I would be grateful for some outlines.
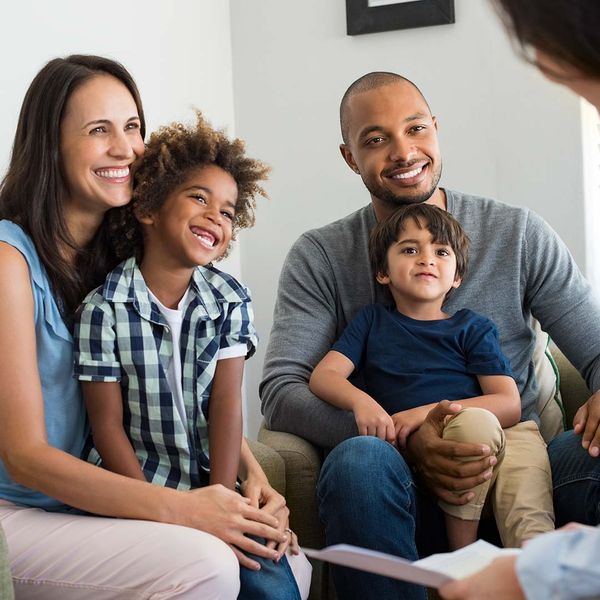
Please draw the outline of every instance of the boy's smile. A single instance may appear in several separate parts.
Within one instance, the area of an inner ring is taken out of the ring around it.
[[[176,269],[192,269],[199,265],[203,266],[221,257],[227,251],[231,239],[238,191],[236,182],[230,174],[218,166],[211,164],[192,171],[184,182],[173,191],[161,207],[150,215],[139,219],[144,224],[145,244],[145,257],[151,254],[154,261],[158,261],[165,267]]]
[[[399,311],[407,316],[424,320],[445,318],[447,316],[441,311],[442,304],[449,290],[460,286],[460,279],[456,279],[456,256],[449,244],[435,243],[426,225],[420,228],[414,219],[408,219],[397,241],[389,249],[387,255],[387,273],[377,275],[377,282],[388,285]]]

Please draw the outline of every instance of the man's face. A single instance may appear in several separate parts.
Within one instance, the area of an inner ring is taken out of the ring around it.
[[[408,82],[398,82],[352,96],[348,103],[348,143],[340,146],[342,154],[348,165],[360,175],[376,206],[389,210],[407,203],[419,203],[429,200],[436,190],[441,174],[442,166],[437,135],[437,124],[421,94]]]

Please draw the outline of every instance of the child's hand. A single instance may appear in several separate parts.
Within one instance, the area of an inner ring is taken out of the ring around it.
[[[361,401],[353,410],[358,429],[360,435],[374,436],[380,439],[385,440],[395,445],[396,436],[392,419],[382,407],[372,398],[367,401]]]
[[[406,443],[409,435],[421,426],[427,415],[430,409],[429,405],[415,408],[396,413],[391,417],[394,425],[396,440],[399,448],[402,449],[406,448]]]

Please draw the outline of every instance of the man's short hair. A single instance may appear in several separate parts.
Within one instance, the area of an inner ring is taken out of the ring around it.
[[[351,84],[343,95],[340,105],[340,124],[342,136],[345,145],[348,143],[348,136],[350,124],[349,110],[348,106],[350,98],[355,95],[372,90],[377,89],[383,86],[405,82],[413,86],[423,98],[429,109],[427,102],[418,87],[410,80],[398,74],[390,72],[371,72],[360,77]]]
[[[371,233],[369,243],[369,256],[374,275],[387,274],[388,270],[387,256],[389,248],[397,242],[407,222],[411,220],[421,229],[427,229],[432,236],[433,242],[450,246],[456,257],[456,278],[463,278],[467,268],[468,260],[469,238],[458,221],[448,212],[430,204],[422,203],[402,206],[387,219],[377,224]]]

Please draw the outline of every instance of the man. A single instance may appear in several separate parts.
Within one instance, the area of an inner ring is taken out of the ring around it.
[[[407,450],[401,455],[389,444],[376,438],[357,437],[352,416],[320,401],[307,390],[311,371],[358,310],[368,303],[389,301],[384,290],[377,285],[368,263],[367,243],[370,229],[404,203],[427,202],[451,212],[461,223],[472,241],[469,274],[444,307],[450,315],[463,306],[490,317],[498,326],[504,353],[510,359],[522,399],[522,420],[536,420],[537,387],[531,359],[535,340],[530,321],[532,314],[587,379],[592,390],[600,389],[600,307],[590,298],[589,289],[563,243],[549,227],[532,212],[438,187],[442,166],[437,135],[437,123],[420,91],[409,80],[391,73],[369,73],[352,84],[342,99],[340,113],[343,142],[340,148],[347,165],[361,177],[370,194],[372,203],[344,219],[302,235],[291,249],[282,270],[272,332],[261,387],[264,412],[269,428],[294,433],[324,447],[336,446],[325,461],[319,484],[320,509],[328,544],[346,542],[414,559],[418,558],[416,536],[421,554],[440,548],[443,524],[432,502],[414,486],[415,476],[436,497],[454,504],[468,502],[471,491],[458,496],[452,492],[470,489],[489,478],[495,460],[487,446],[443,441],[432,418],[410,437]],[[338,595],[343,598],[424,598],[424,590],[416,586],[342,568],[333,569]],[[544,468],[545,452],[540,450],[540,468]],[[456,460],[466,456],[478,458],[466,463]],[[426,531],[416,523],[418,519],[426,521]]]
[[[597,558],[600,550],[600,530],[574,526],[542,536],[527,545],[520,556],[498,559],[485,569],[464,580],[446,585],[440,591],[447,600],[474,600],[478,598],[507,599],[527,598],[531,600],[551,598],[571,599],[600,597],[600,569]],[[600,111],[600,3],[596,0],[559,0],[549,3],[544,0],[494,0],[509,30],[524,48],[534,48],[535,63],[545,75],[584,97]],[[559,488],[555,502],[564,514],[570,506],[568,517],[592,524],[598,524],[598,499],[591,491],[597,486],[599,471],[597,447],[600,442],[600,399],[596,393],[578,412],[574,419],[574,432],[565,432],[550,444],[549,450],[553,464],[553,475]],[[572,447],[581,444],[590,455],[577,457]],[[572,470],[577,467],[577,476]]]

